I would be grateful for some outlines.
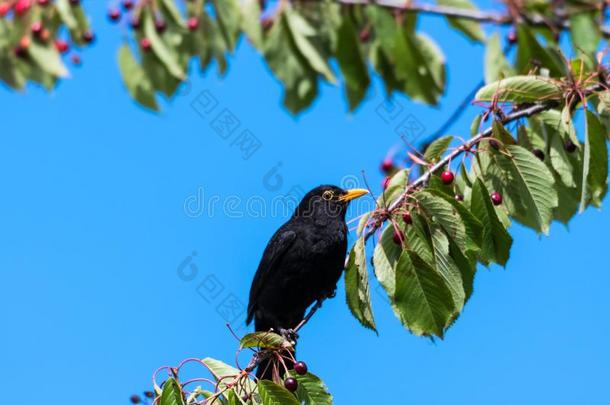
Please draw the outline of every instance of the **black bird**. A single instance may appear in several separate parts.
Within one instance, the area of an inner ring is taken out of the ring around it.
[[[333,295],[343,270],[347,247],[347,227],[345,218],[348,202],[369,192],[363,189],[344,190],[333,185],[322,185],[307,193],[297,207],[291,218],[277,230],[266,247],[251,286],[248,309],[247,325],[254,319],[256,331],[268,331],[272,329],[277,333],[290,333],[304,317],[306,309],[315,302]],[[257,377],[271,380],[272,370],[267,360],[258,364]]]

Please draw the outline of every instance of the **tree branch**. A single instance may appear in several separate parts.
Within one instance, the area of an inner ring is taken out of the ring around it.
[[[415,189],[426,184],[432,175],[446,167],[450,162],[464,152],[469,150],[483,139],[492,136],[492,128],[491,126],[474,136],[447,155],[432,166],[418,178],[407,185],[403,194],[394,201],[386,210],[391,213],[402,205],[405,200]],[[548,102],[540,103],[518,110],[506,115],[500,122],[504,125],[522,118],[527,118],[555,107],[559,105],[558,101],[553,100]],[[606,87],[600,83],[582,90],[585,96],[605,89]],[[367,240],[384,224],[385,220],[368,230],[363,237]]]

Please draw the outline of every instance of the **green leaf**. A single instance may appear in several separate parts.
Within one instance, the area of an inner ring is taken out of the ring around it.
[[[257,383],[259,393],[262,399],[263,405],[300,405],[300,402],[295,398],[296,397],[285,388],[267,380],[259,380],[258,385]]]
[[[501,44],[499,35],[495,32],[488,40],[486,44],[484,68],[485,68],[485,83],[492,83],[514,75],[514,71],[505,56]]]
[[[240,375],[241,371],[218,360],[209,357],[202,360],[202,363],[207,367],[218,382],[218,388],[222,390],[226,389],[228,384],[232,382],[234,378]],[[254,391],[256,384],[248,378],[241,378],[239,386],[241,390],[237,393],[241,395]]]
[[[371,304],[368,277],[368,272],[366,264],[365,242],[363,238],[359,238],[354,245],[350,253],[347,265],[345,271],[345,279],[346,299],[351,312],[360,322],[365,327],[376,331],[376,329]]]
[[[289,372],[292,377],[296,378],[298,382],[297,397],[300,402],[305,405],[333,405],[332,397],[327,388],[321,379],[312,373],[308,373],[304,375],[299,375],[293,371]]]
[[[408,183],[409,173],[408,169],[402,169],[394,174],[390,180],[385,190],[382,194],[377,200],[377,204],[383,207],[387,207],[391,205],[395,200],[401,196],[404,192]]]
[[[70,4],[69,0],[57,0],[56,3],[57,10],[62,20],[67,27],[72,31],[78,29],[78,23],[73,13],[73,9]]]
[[[485,35],[479,23],[471,20],[453,17],[446,18],[450,25],[463,33],[471,39],[475,41],[482,42],[485,40]],[[477,8],[474,4],[467,0],[437,0],[437,4],[444,6],[467,10],[477,10]]]
[[[182,16],[182,15],[176,6],[174,0],[159,0],[159,2],[157,3],[164,12],[165,15],[169,16],[174,23],[179,26],[186,28],[186,25]]]
[[[240,348],[256,347],[257,348],[270,349],[291,348],[292,346],[285,338],[273,332],[266,331],[264,332],[256,332],[250,333],[246,335],[241,339],[240,344]]]
[[[402,251],[401,247],[393,241],[394,229],[392,226],[387,226],[383,231],[381,237],[374,250],[373,260],[374,268],[374,272],[377,279],[384,288],[391,300],[394,296],[395,288],[395,266]]]
[[[451,323],[456,314],[452,295],[443,278],[435,269],[413,252],[404,251],[401,255],[396,267],[396,282],[394,303],[400,313],[401,321],[413,334],[427,336],[435,335],[442,338],[446,326]]]
[[[562,91],[559,83],[552,79],[540,76],[513,76],[484,86],[475,94],[475,99],[481,101],[491,101],[523,103],[532,102],[537,102],[547,100],[558,100],[562,98]]]
[[[49,44],[47,45],[42,45],[36,41],[32,41],[29,48],[29,54],[32,59],[41,69],[54,76],[59,77],[65,77],[69,76],[68,71],[62,61],[60,56],[55,47]]]
[[[422,101],[432,104],[436,104],[441,96],[444,92],[445,84],[445,58],[440,48],[427,36],[423,34],[412,34],[408,31],[405,31],[404,36],[406,40],[406,51],[408,55],[409,67],[405,90],[413,99]]]
[[[119,66],[123,80],[131,96],[142,105],[156,111],[159,109],[156,100],[152,84],[141,67],[137,62],[127,45],[123,45],[119,50],[118,59]]]
[[[576,187],[575,176],[575,169],[573,166],[569,156],[565,149],[565,140],[560,135],[558,131],[552,131],[551,134],[549,153],[550,162],[553,168],[560,178],[563,183],[568,187]]]
[[[237,39],[239,31],[241,14],[237,0],[212,0],[214,7],[217,22],[228,49],[231,50],[235,49]]]
[[[169,378],[163,385],[163,389],[159,403],[161,405],[184,405],[184,399],[182,391],[180,386],[177,381],[173,378]]]
[[[425,150],[424,155],[424,160],[428,162],[433,162],[439,159],[446,151],[453,140],[453,136],[448,135],[438,138],[431,143]]]
[[[336,83],[336,78],[327,63],[323,57],[310,41],[308,37],[315,35],[315,29],[309,25],[307,21],[290,7],[287,7],[285,13],[287,26],[291,32],[295,44],[297,48],[311,67],[315,71],[323,75],[330,83]]]
[[[359,221],[357,228],[357,234],[358,236],[362,236],[364,230],[365,230],[371,215],[371,212],[366,212],[368,213],[363,214]]]
[[[518,45],[516,66],[519,74],[530,73],[535,67],[540,66],[549,70],[550,75],[554,77],[559,77],[564,76],[567,70],[561,60],[557,55],[541,45],[540,44],[531,30],[524,23],[517,26],[517,33]]]
[[[603,199],[607,192],[608,187],[607,183],[608,177],[608,155],[605,132],[603,127],[594,113],[587,109],[585,112],[585,143],[583,163],[583,180],[580,204],[580,212],[584,211],[589,202],[595,206],[600,207]]]
[[[355,28],[350,15],[345,15],[339,28],[337,34],[337,43],[335,55],[345,79],[345,85],[350,111],[354,110],[364,98],[367,90],[370,84],[370,80],[366,63],[361,50],[357,32]]]
[[[464,305],[465,301],[465,293],[462,281],[462,276],[460,271],[450,255],[449,240],[443,229],[436,225],[431,223],[430,228],[431,238],[435,261],[436,269],[443,279],[445,284],[449,289],[453,298],[455,311],[460,312]]]
[[[505,266],[508,260],[511,246],[512,246],[512,239],[498,218],[496,211],[491,203],[490,194],[482,181],[477,178],[473,184],[471,200],[471,210],[483,226],[481,255],[484,262],[492,261],[501,265]]]
[[[152,50],[154,53],[165,66],[170,73],[177,79],[182,81],[185,80],[185,73],[175,57],[158,34],[156,30],[153,18],[149,13],[146,13],[143,19],[144,31],[145,35],[151,42]]]
[[[570,14],[570,35],[574,50],[578,54],[583,55],[583,61],[590,67],[595,66],[595,54],[601,39],[601,34],[599,24],[595,18],[597,13],[593,12],[578,12]]]
[[[461,249],[465,249],[467,245],[465,226],[458,212],[453,205],[442,198],[438,197],[427,191],[420,191],[413,195],[421,207],[425,210],[432,222],[441,226],[449,238],[453,239]]]
[[[498,120],[494,120],[492,124],[492,132],[493,138],[497,139],[504,145],[512,145],[516,144],[516,142],[512,135]]]
[[[261,17],[260,0],[244,0],[241,11],[242,28],[256,49],[263,49],[263,34],[261,24]]]

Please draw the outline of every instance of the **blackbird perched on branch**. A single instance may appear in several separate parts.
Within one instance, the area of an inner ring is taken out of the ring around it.
[[[304,317],[306,309],[314,303],[333,295],[338,281],[343,270],[347,247],[347,228],[345,216],[349,202],[369,192],[363,189],[344,190],[336,186],[324,185],[316,188],[307,193],[297,207],[291,218],[277,230],[266,247],[251,286],[248,310],[247,325],[254,319],[256,332],[273,330],[286,336],[294,336],[294,330]],[[258,365],[257,378],[272,379],[272,367],[269,360],[264,360]],[[293,366],[287,362],[287,367]]]

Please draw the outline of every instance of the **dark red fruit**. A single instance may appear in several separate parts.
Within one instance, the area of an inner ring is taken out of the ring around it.
[[[20,57],[24,57],[27,55],[28,51],[31,41],[29,37],[25,36],[20,39],[20,40],[14,50],[16,56]]]
[[[515,31],[513,30],[512,30],[508,33],[507,38],[508,42],[511,44],[513,44],[517,42],[517,35]]]
[[[307,364],[302,361],[299,361],[295,363],[294,368],[295,372],[300,375],[304,375],[307,374],[308,370]]]
[[[123,0],[122,3],[122,7],[126,10],[130,10],[133,8],[134,4],[133,0]]]
[[[80,5],[80,0],[70,0],[70,4],[73,6],[77,6]]]
[[[454,197],[456,201],[460,202],[464,201],[464,196],[461,194],[456,194],[455,197]]]
[[[119,9],[117,8],[111,8],[108,12],[108,17],[111,21],[115,22],[119,21],[121,17],[121,13]]]
[[[545,153],[541,150],[536,148],[532,152],[539,160],[544,161],[545,157]]]
[[[453,173],[450,171],[444,171],[443,173],[442,171],[441,178],[442,182],[446,185],[453,183],[455,177]]]
[[[394,230],[393,241],[398,245],[402,245],[402,241],[404,240],[404,233],[400,230]]]
[[[19,0],[15,3],[14,7],[15,13],[19,16],[21,16],[25,14],[31,7],[31,0]]]
[[[41,34],[43,30],[43,27],[42,22],[38,21],[37,21],[33,23],[32,24],[30,28],[30,29],[33,35],[37,36],[35,37],[40,37]]]
[[[285,388],[289,391],[294,392],[298,389],[298,383],[296,379],[291,377],[284,379],[284,384]]]
[[[391,178],[388,176],[386,176],[382,181],[382,187],[384,190],[387,189],[388,186]]]
[[[42,7],[46,7],[50,2],[50,0],[37,0],[38,5]]]
[[[61,53],[65,53],[69,50],[69,46],[67,42],[65,40],[61,39],[56,39],[55,42],[55,48]]]
[[[152,45],[150,39],[149,39],[145,37],[141,39],[139,43],[141,48],[145,51],[149,51],[150,50]]]
[[[141,24],[141,22],[139,18],[135,16],[133,16],[130,20],[130,24],[131,28],[136,29],[136,30],[140,28]]]
[[[141,401],[140,397],[137,395],[132,395],[130,398],[131,403],[136,404],[140,403]]]
[[[403,221],[407,224],[409,225],[412,224],[412,214],[411,216],[410,212],[405,212],[402,216]]]
[[[387,158],[389,159],[384,159],[380,167],[382,172],[387,173],[391,171],[393,167],[393,164],[392,159],[391,159]]]
[[[154,393],[150,391],[145,391],[144,394],[145,397],[148,398],[152,398],[154,397]]]
[[[165,31],[166,27],[166,22],[162,19],[157,19],[155,22],[155,26],[156,30],[158,33],[162,33]]]
[[[95,39],[95,35],[92,31],[88,30],[89,31],[85,31],[82,36],[83,41],[88,44],[92,43]]]
[[[502,195],[498,192],[493,192],[492,194],[491,192],[491,197],[492,203],[496,206],[502,204],[503,200],[503,199]]]
[[[493,139],[490,139],[489,142],[490,145],[493,149],[498,150],[499,150],[500,146],[500,144],[497,140]]]
[[[190,31],[194,31],[198,28],[199,24],[199,19],[196,17],[190,17],[187,22],[187,26]]]
[[[82,64],[82,60],[79,54],[72,54],[70,57],[71,63],[77,66],[78,66]]]
[[[11,7],[8,2],[2,2],[4,3],[0,3],[0,17],[4,17],[9,11]]]
[[[565,149],[568,153],[572,153],[576,151],[577,147],[577,146],[575,143],[568,139],[564,145]]]

